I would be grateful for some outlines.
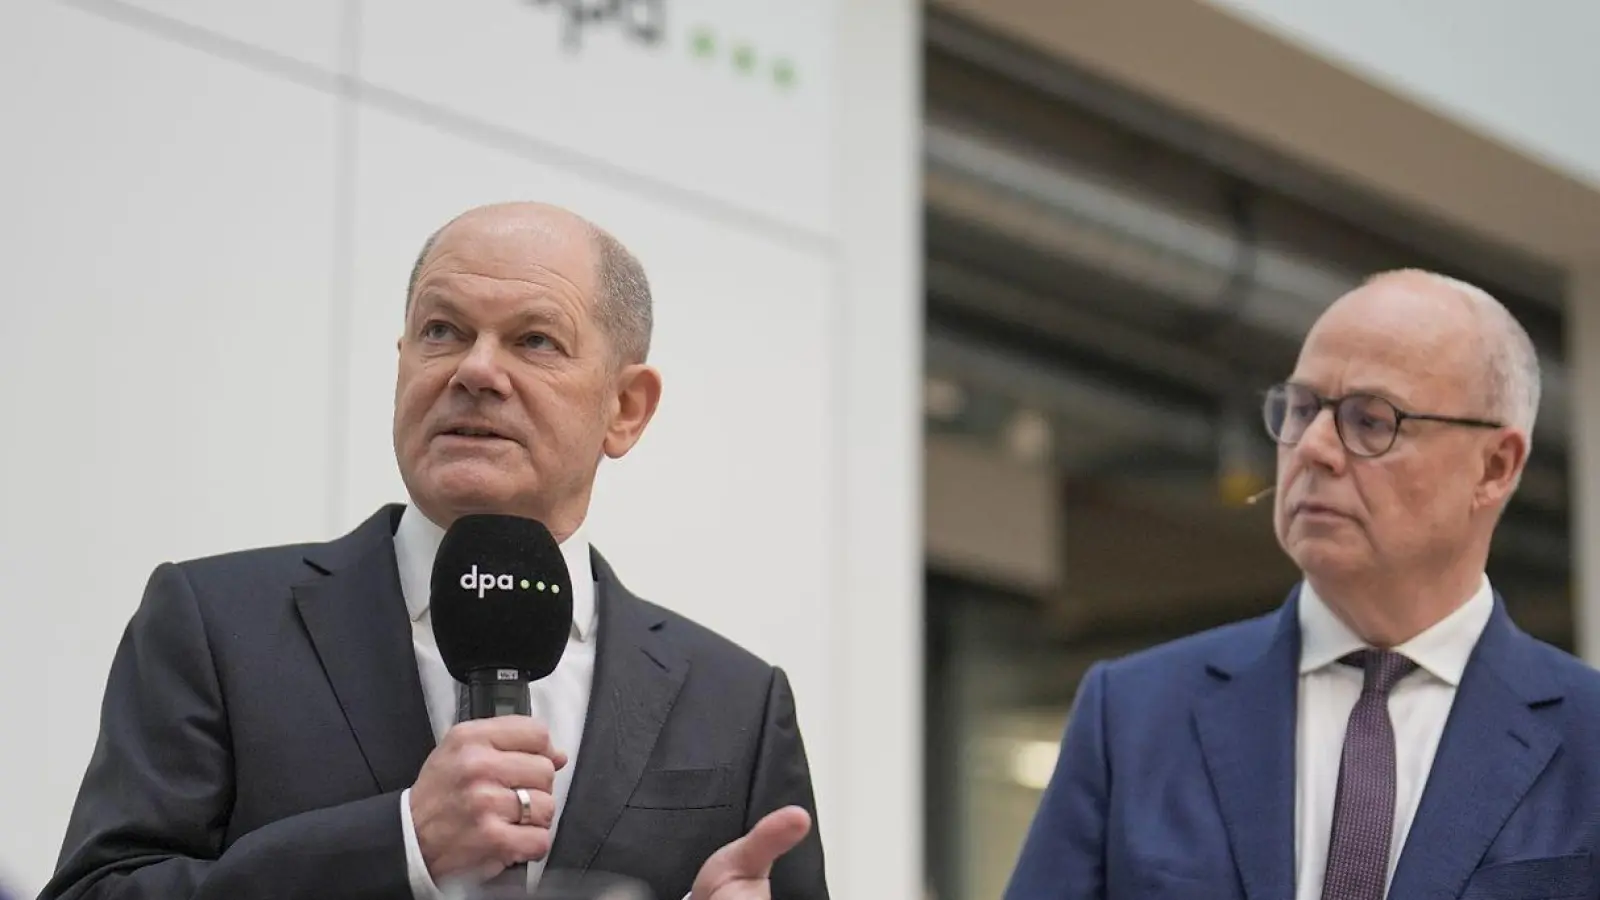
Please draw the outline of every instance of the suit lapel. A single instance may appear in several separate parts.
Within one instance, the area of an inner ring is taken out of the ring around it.
[[[550,856],[550,868],[585,870],[593,861],[640,778],[687,675],[689,663],[660,633],[665,619],[623,587],[602,557],[593,553],[599,626],[596,666],[588,716],[571,787]]]
[[[1296,781],[1295,748],[1299,644],[1297,591],[1272,619],[1265,620],[1253,639],[1235,640],[1208,670],[1222,684],[1196,707],[1195,718],[1202,751],[1246,895],[1253,900],[1278,900],[1292,895],[1294,884],[1294,812]]]
[[[1533,640],[1515,629],[1496,596],[1495,609],[1464,672],[1412,826],[1399,860],[1390,893],[1390,897],[1458,896],[1495,837],[1560,746],[1559,733],[1540,719],[1538,709],[1559,701],[1562,691],[1544,663],[1529,651]]]
[[[409,619],[399,583],[392,537],[400,507],[386,507],[349,535],[308,555],[307,561],[322,574],[292,589],[299,614],[380,792],[397,791],[411,785],[434,744],[412,644]]]

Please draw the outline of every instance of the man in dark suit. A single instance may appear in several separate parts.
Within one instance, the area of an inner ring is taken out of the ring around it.
[[[99,734],[46,898],[431,900],[457,882],[488,879],[526,862],[530,887],[552,870],[609,872],[640,879],[662,900],[825,900],[827,893],[807,762],[785,674],[710,631],[632,595],[585,537],[584,524],[598,461],[630,451],[655,413],[661,376],[645,363],[651,326],[650,292],[641,266],[613,237],[567,211],[536,204],[502,204],[467,211],[430,237],[413,269],[399,351],[393,442],[411,503],[383,508],[351,533],[330,543],[254,550],[158,567],[113,659]],[[443,531],[461,514],[515,513],[545,522],[572,572],[574,623],[560,667],[532,688],[533,715],[458,722],[455,689],[433,643],[427,580]]]
[[[1346,900],[1600,896],[1600,673],[1517,629],[1484,573],[1493,530],[1525,467],[1540,393],[1537,357],[1525,332],[1497,301],[1477,288],[1430,273],[1405,271],[1379,275],[1332,305],[1308,334],[1291,380],[1267,392],[1267,430],[1279,444],[1274,530],[1305,576],[1279,611],[1091,667],[1082,682],[1057,763],[1007,891],[1008,900],[1127,900],[1144,897]]]

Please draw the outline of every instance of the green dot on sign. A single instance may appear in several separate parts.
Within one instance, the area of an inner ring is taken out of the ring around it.
[[[530,581],[526,579],[521,579],[520,585],[522,589],[528,589],[530,586]]]
[[[546,586],[543,581],[539,581],[536,585],[537,590],[541,591],[541,592],[545,590]]]
[[[749,73],[754,69],[756,62],[756,55],[754,49],[748,45],[741,45],[733,51],[733,64],[742,73]]]
[[[691,53],[697,57],[706,58],[714,55],[716,48],[715,36],[709,28],[701,27],[695,31],[691,37]]]
[[[773,76],[776,83],[782,87],[790,87],[795,83],[796,75],[792,63],[787,60],[781,60],[774,64]]]
[[[559,594],[560,592],[560,585],[551,585],[551,592]]]

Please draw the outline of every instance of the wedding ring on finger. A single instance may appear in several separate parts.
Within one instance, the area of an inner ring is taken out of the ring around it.
[[[524,826],[533,824],[532,796],[527,789],[521,787],[512,789],[520,805],[520,812],[518,824]]]

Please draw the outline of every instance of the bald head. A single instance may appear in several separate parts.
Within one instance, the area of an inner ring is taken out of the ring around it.
[[[454,238],[471,240],[474,233],[513,234],[525,239],[529,254],[538,253],[544,247],[582,241],[593,260],[591,269],[594,282],[590,292],[596,320],[606,332],[622,364],[643,363],[648,356],[653,325],[652,301],[648,279],[641,264],[613,235],[586,219],[559,206],[535,202],[508,202],[475,207],[455,216],[426,239],[414,262],[406,293],[406,310],[410,307],[420,275],[437,248]]]
[[[1469,412],[1502,422],[1521,431],[1531,439],[1541,397],[1541,376],[1537,352],[1526,330],[1496,298],[1470,283],[1420,269],[1402,269],[1372,275],[1361,287],[1337,300],[1319,321],[1318,327],[1346,320],[1357,321],[1404,339],[1431,368],[1461,384],[1472,408]]]

